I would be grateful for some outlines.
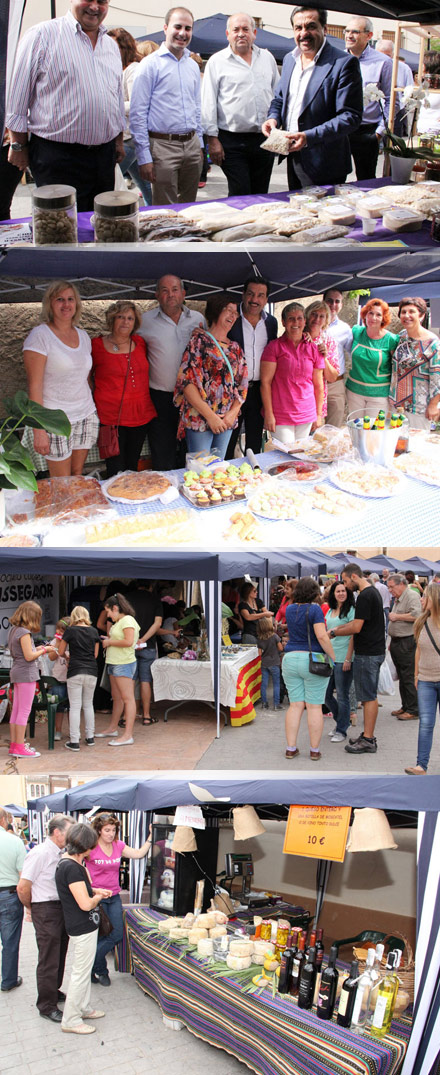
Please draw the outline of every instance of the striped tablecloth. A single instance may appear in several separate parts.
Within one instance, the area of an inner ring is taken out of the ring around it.
[[[410,1021],[393,1021],[391,1033],[381,1042],[338,1027],[335,1022],[323,1023],[313,1013],[299,1009],[290,997],[257,996],[243,992],[233,977],[217,979],[210,969],[189,955],[182,957],[179,947],[163,943],[156,935],[147,936],[147,932],[161,916],[146,909],[133,907],[125,910],[125,922],[133,972],[138,985],[158,1001],[166,1018],[179,1020],[194,1034],[233,1055],[260,1075],[395,1075],[400,1069],[410,1034]]]

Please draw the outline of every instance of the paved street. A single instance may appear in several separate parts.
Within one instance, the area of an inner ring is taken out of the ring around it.
[[[142,992],[131,976],[113,972],[109,958],[112,987],[108,989],[92,986],[92,1002],[106,1011],[106,1018],[97,1021],[97,1033],[85,1037],[63,1034],[59,1026],[41,1018],[35,1006],[36,993],[35,984],[36,948],[33,926],[25,921],[20,950],[20,973],[24,980],[20,989],[0,994],[0,1075],[114,1075],[191,1075],[199,1075],[203,1071],[209,1071],[210,1075],[246,1075],[248,1068],[224,1052],[202,1042],[185,1029],[178,1033],[163,1026],[160,1007]],[[70,963],[68,959],[64,984],[65,989],[69,978]]]

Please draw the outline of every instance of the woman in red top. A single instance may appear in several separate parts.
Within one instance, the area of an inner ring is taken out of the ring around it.
[[[156,416],[156,411],[150,397],[149,384],[149,367],[145,342],[136,332],[140,324],[140,314],[134,301],[120,300],[110,306],[105,315],[109,334],[93,339],[92,347],[94,398],[101,425],[118,425],[120,454],[106,459],[107,478],[122,470],[136,470],[149,424]]]

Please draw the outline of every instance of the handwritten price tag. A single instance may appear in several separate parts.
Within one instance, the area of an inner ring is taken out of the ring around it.
[[[303,805],[291,805],[288,818],[283,849],[283,853],[342,862],[344,861],[348,830],[352,807],[313,806]]]

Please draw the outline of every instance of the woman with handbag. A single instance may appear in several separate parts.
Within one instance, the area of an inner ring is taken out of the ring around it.
[[[350,690],[353,678],[353,671],[352,664],[354,644],[354,636],[333,637],[333,646],[335,654],[335,661],[330,679],[328,683],[325,699],[325,704],[332,714],[337,724],[330,730],[331,742],[341,742],[346,739],[347,733],[350,723]],[[350,622],[354,619],[354,598],[352,592],[346,589],[343,583],[338,580],[331,585],[328,596],[329,609],[325,616],[327,631]]]
[[[98,907],[102,900],[110,896],[109,888],[93,888],[85,862],[97,842],[97,834],[90,824],[77,823],[70,828],[66,842],[66,853],[56,867],[55,881],[73,954],[73,965],[67,992],[61,1025],[61,1031],[84,1035],[93,1033],[96,1028],[83,1020],[102,1018],[106,1013],[91,1007],[91,969],[95,957],[100,917]]]
[[[51,409],[63,409],[71,424],[71,434],[67,437],[47,433],[44,429],[33,429],[33,441],[35,452],[47,458],[50,477],[81,475],[90,448],[96,444],[99,424],[89,380],[92,363],[90,339],[86,332],[77,327],[81,314],[81,298],[75,286],[64,280],[57,280],[47,288],[42,301],[41,323],[33,328],[24,341],[23,354],[27,377],[29,398]]]
[[[324,615],[318,603],[320,591],[317,581],[311,577],[305,577],[298,580],[292,590],[293,603],[286,608],[286,621],[288,635],[282,667],[282,672],[290,702],[286,715],[286,757],[290,759],[298,757],[297,738],[303,710],[306,706],[310,743],[310,759],[316,761],[321,758],[320,745],[323,728],[322,704],[324,703],[328,682],[332,669],[328,658],[335,661],[335,653],[326,630]]]
[[[141,320],[138,308],[133,301],[119,300],[108,308],[105,315],[108,331],[107,335],[94,338],[92,342],[94,397],[100,423],[98,446],[101,458],[105,459],[107,477],[111,477],[121,470],[136,470],[149,425],[156,416],[156,411],[150,397],[149,384],[149,367],[145,341],[137,333]]]
[[[415,681],[417,689],[419,717],[419,724],[417,762],[415,766],[405,768],[405,772],[410,775],[426,775],[429,761],[437,712],[440,702],[440,586],[436,583],[429,583],[425,590],[422,599],[422,613],[414,623],[414,636],[417,644],[415,658]]]
[[[195,328],[183,356],[174,391],[174,405],[180,408],[180,420],[178,430],[178,439],[186,438],[188,452],[217,449],[223,460],[233,428],[237,426],[241,407],[246,398],[248,386],[248,374],[243,349],[227,337],[238,316],[237,304],[228,292],[220,292],[208,298],[205,314],[209,329]]]
[[[138,849],[132,848],[119,838],[120,821],[110,813],[102,813],[95,816],[92,825],[97,835],[97,843],[89,857],[88,865],[93,885],[104,886],[112,893],[100,904],[109,919],[112,927],[111,931],[106,935],[99,936],[91,977],[92,982],[107,987],[111,984],[106,961],[106,956],[123,938],[123,928],[122,905],[120,895],[120,866],[121,858],[140,859],[145,858],[151,849],[151,826],[147,841]]]

